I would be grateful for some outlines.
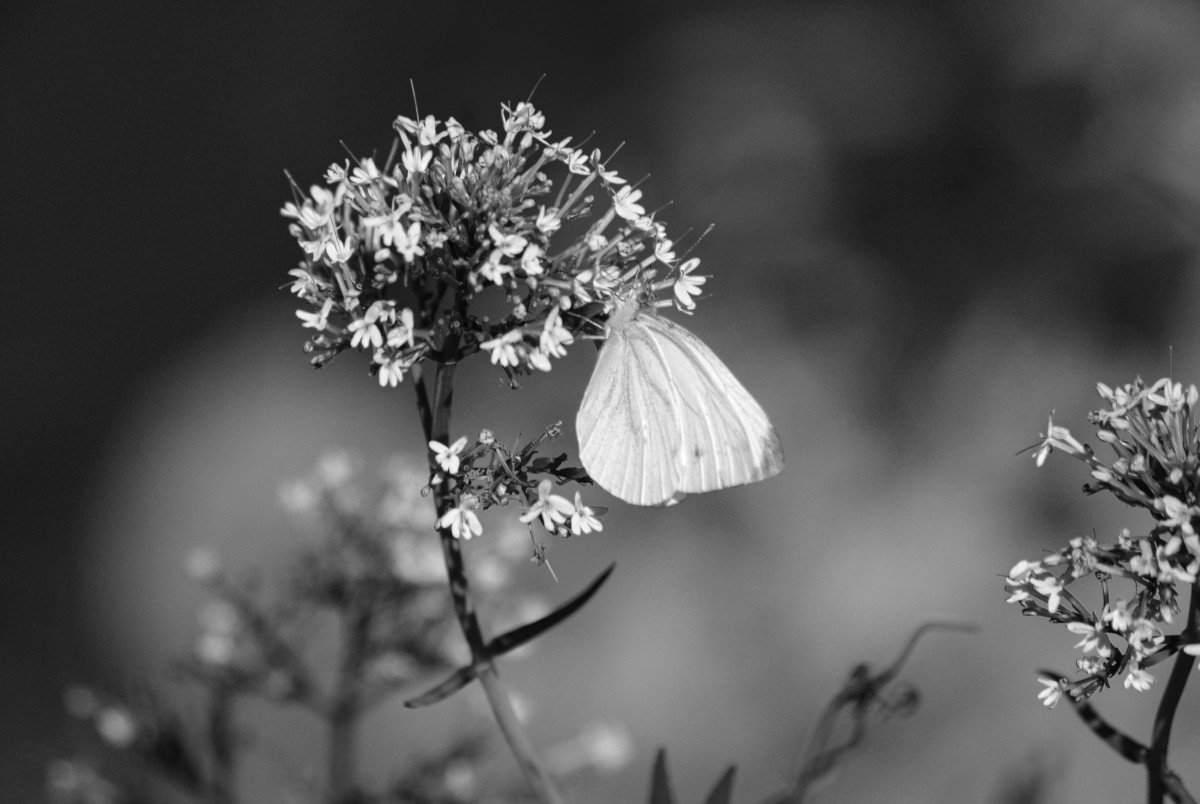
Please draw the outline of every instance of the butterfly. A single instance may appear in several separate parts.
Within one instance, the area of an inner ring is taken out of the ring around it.
[[[690,331],[657,313],[655,306],[634,296],[619,300],[607,321],[606,338],[577,414],[576,425],[583,467],[600,486],[625,502],[637,505],[671,505],[691,493],[705,492],[764,480],[782,471],[784,460],[781,441],[763,409],[712,350]]]

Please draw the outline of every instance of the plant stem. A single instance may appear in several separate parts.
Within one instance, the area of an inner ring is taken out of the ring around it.
[[[213,804],[231,804],[235,803],[234,786],[234,739],[232,723],[233,705],[234,696],[231,688],[223,684],[218,684],[213,690],[208,711],[208,740],[212,763],[208,792],[208,800]]]
[[[338,677],[328,713],[330,727],[328,753],[328,785],[329,801],[335,803],[348,799],[355,788],[355,771],[357,748],[357,719],[361,710],[359,682],[369,627],[369,611],[360,606],[352,606],[343,619],[343,645]]]
[[[1167,755],[1174,717],[1196,657],[1181,651],[1177,655],[1156,714],[1151,743],[1145,762],[1147,770],[1147,804],[1161,804],[1166,793]],[[1189,593],[1188,620],[1181,636],[1188,642],[1196,642],[1198,635],[1198,608],[1200,602],[1194,584]]]
[[[470,650],[473,664],[480,668],[477,674],[501,732],[535,794],[544,804],[564,804],[561,796],[537,754],[532,742],[518,721],[509,696],[491,659],[487,654],[482,633],[469,593],[469,586],[460,543],[446,527],[439,530],[455,613]],[[427,396],[423,378],[416,379],[418,404],[427,440],[450,444],[449,426],[453,395],[454,363],[438,363],[432,399]],[[445,478],[435,489],[435,505],[439,519],[456,504],[448,482]],[[439,471],[431,450],[428,457],[431,472]],[[457,343],[447,343],[445,351],[452,354],[457,347]]]

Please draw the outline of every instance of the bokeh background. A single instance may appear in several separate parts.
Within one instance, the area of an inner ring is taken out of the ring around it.
[[[408,390],[380,391],[353,356],[313,373],[284,283],[299,254],[277,210],[290,196],[283,169],[307,186],[348,146],[360,155],[389,147],[394,116],[412,113],[411,78],[424,114],[453,115],[475,128],[498,125],[499,102],[535,96],[556,135],[587,136],[606,152],[625,141],[614,166],[636,179],[676,230],[717,225],[701,246],[710,292],[687,324],[725,358],[771,414],[787,448],[788,470],[767,484],[694,498],[671,510],[613,509],[601,534],[552,546],[558,586],[531,565],[516,582],[562,600],[613,559],[619,570],[596,601],[504,673],[533,704],[533,738],[548,744],[599,718],[624,722],[637,742],[637,760],[578,801],[642,801],[654,748],[666,744],[682,798],[697,801],[727,762],[739,763],[738,801],[750,801],[782,786],[805,734],[855,662],[889,663],[914,627],[932,617],[976,622],[978,635],[932,635],[905,670],[925,695],[914,717],[879,725],[821,799],[832,802],[1001,802],[1039,773],[1053,801],[1136,800],[1143,780],[1082,729],[1069,710],[1039,707],[1034,669],[1073,666],[1070,635],[1005,607],[1001,577],[1015,561],[1094,529],[1104,539],[1138,518],[1105,500],[1083,498],[1081,466],[1061,457],[1040,470],[1016,451],[1035,442],[1049,411],[1082,434],[1096,381],[1197,377],[1200,202],[1200,3],[1114,0],[663,3],[290,3],[200,4],[46,2],[9,10],[0,33],[0,124],[6,378],[0,418],[6,521],[0,575],[0,800],[38,801],[46,760],[73,752],[60,695],[67,682],[166,686],[162,668],[194,638],[198,600],[181,567],[193,546],[211,545],[232,565],[274,566],[293,538],[276,506],[276,489],[332,448],[349,448],[367,465],[422,446]],[[487,425],[508,439],[572,417],[593,361],[580,347],[563,366],[512,394],[482,360],[463,372],[455,429],[467,434]],[[385,780],[389,762],[462,713],[451,703],[413,715],[391,707],[369,722],[368,779]],[[321,750],[313,723],[259,751],[255,801],[279,801],[280,754],[301,765]],[[1178,771],[1200,785],[1200,708],[1188,694],[1173,743]],[[1102,712],[1145,739],[1157,697],[1117,690],[1100,698]]]

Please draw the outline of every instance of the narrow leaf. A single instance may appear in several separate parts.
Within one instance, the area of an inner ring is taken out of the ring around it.
[[[477,676],[476,664],[458,669],[449,677],[445,681],[421,695],[404,702],[405,708],[419,708],[430,705],[446,698],[465,686]]]
[[[665,749],[660,748],[656,756],[653,770],[649,804],[675,804],[675,798],[671,790],[666,763]]]
[[[1124,758],[1135,763],[1144,764],[1148,750],[1146,746],[1117,729],[1110,724],[1091,706],[1085,702],[1077,702],[1072,699],[1070,702],[1079,717],[1098,737]]]
[[[1120,755],[1133,763],[1144,764],[1149,750],[1146,746],[1112,726],[1086,701],[1078,701],[1066,694],[1066,698],[1078,716],[1091,731]],[[1037,672],[1045,678],[1059,681],[1060,685],[1069,682],[1066,677],[1049,670],[1042,669]]]
[[[583,606],[595,593],[609,576],[615,567],[615,562],[608,566],[588,587],[556,609],[540,619],[509,631],[491,640],[486,647],[486,656],[491,657],[502,655],[531,640],[568,617]]]
[[[733,784],[736,771],[736,765],[731,765],[718,781],[705,800],[705,804],[730,804],[732,795]]]

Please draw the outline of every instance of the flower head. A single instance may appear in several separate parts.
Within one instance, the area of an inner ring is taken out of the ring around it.
[[[323,366],[340,353],[354,349],[369,356],[381,387],[395,387],[424,361],[455,362],[481,351],[510,375],[552,369],[551,357],[562,357],[581,331],[599,336],[615,299],[635,294],[656,297],[672,289],[679,309],[692,310],[704,278],[694,274],[695,260],[676,268],[675,246],[662,222],[651,219],[642,203],[643,190],[630,188],[601,154],[571,147],[569,137],[551,142],[543,112],[525,102],[501,107],[502,131],[470,132],[452,118],[442,121],[434,116],[395,119],[396,157],[381,165],[370,157],[331,166],[324,185],[301,192],[280,210],[305,257],[290,273],[288,289],[308,307],[297,312],[304,327],[316,331],[305,345],[314,366]],[[476,311],[477,298],[491,298],[487,312]],[[588,221],[583,227],[564,227],[567,221]],[[507,308],[494,312],[500,296]]]
[[[1086,654],[1077,662],[1086,677],[1059,688],[1082,700],[1107,687],[1122,674],[1124,687],[1140,691],[1149,689],[1154,678],[1146,670],[1188,643],[1164,632],[1179,611],[1179,585],[1194,586],[1200,571],[1200,429],[1193,415],[1200,391],[1165,377],[1148,386],[1140,380],[1114,388],[1102,383],[1096,385],[1105,406],[1088,414],[1098,438],[1113,454],[1106,460],[1051,419],[1034,458],[1040,466],[1052,452],[1062,452],[1086,464],[1091,481],[1084,488],[1087,493],[1108,492],[1127,505],[1144,510],[1153,524],[1140,534],[1124,528],[1113,542],[1103,544],[1093,535],[1072,537],[1065,547],[1035,562],[1021,561],[1008,574],[1009,602],[1018,603],[1026,614],[1049,618],[1080,638],[1075,646]],[[1101,581],[1103,606],[1094,612],[1083,603],[1090,597],[1071,588],[1092,579]],[[1056,693],[1043,692],[1043,697],[1056,700]]]

